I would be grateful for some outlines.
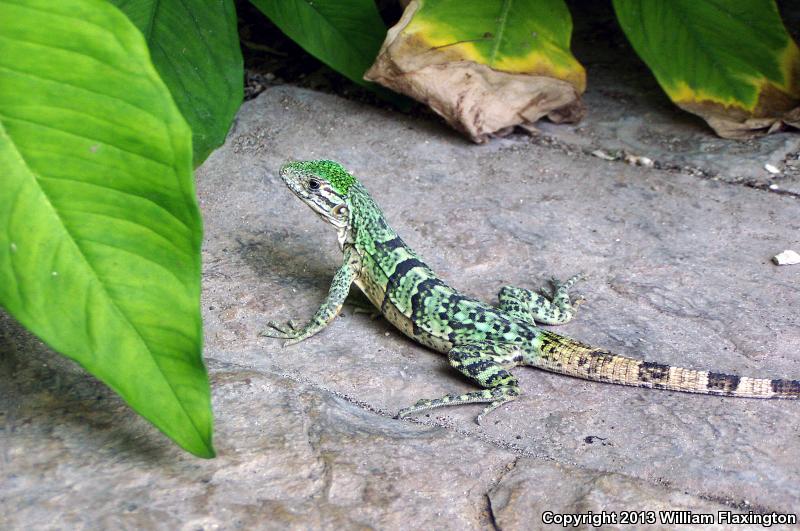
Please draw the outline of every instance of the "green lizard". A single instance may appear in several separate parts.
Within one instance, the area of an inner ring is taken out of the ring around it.
[[[450,365],[483,389],[458,395],[422,400],[398,413],[399,417],[442,406],[475,403],[488,403],[476,420],[479,424],[485,415],[520,395],[520,387],[509,369],[522,365],[601,382],[715,395],[760,398],[800,398],[800,380],[751,378],[683,368],[620,356],[537,327],[535,323],[560,324],[568,322],[575,314],[575,305],[569,301],[568,290],[581,276],[575,276],[563,283],[555,282],[552,300],[526,289],[505,286],[499,293],[499,307],[493,307],[460,293],[443,282],[389,226],[382,212],[363,186],[339,164],[331,161],[289,162],[281,168],[280,175],[290,190],[324,220],[336,228],[344,260],[334,277],[327,297],[310,321],[302,327],[271,322],[262,335],[286,339],[285,346],[297,343],[321,331],[338,314],[353,283],[357,285],[387,320],[413,340],[447,355]]]

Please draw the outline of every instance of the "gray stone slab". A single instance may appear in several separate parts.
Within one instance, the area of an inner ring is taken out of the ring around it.
[[[273,318],[309,318],[323,298],[340,259],[334,233],[283,187],[276,170],[287,159],[335,158],[362,178],[401,235],[445,278],[464,291],[492,302],[502,284],[539,287],[550,277],[585,272],[591,277],[576,289],[588,299],[575,320],[558,331],[620,353],[670,363],[757,376],[800,376],[800,268],[773,266],[769,257],[786,248],[800,248],[798,198],[675,172],[636,167],[548,147],[518,135],[482,146],[472,146],[442,125],[369,108],[336,97],[288,87],[275,87],[245,105],[227,142],[198,171],[198,192],[205,220],[203,307],[207,361],[213,386],[218,459],[203,462],[182,453],[99,384],[6,320],[0,321],[4,344],[0,378],[0,466],[0,527],[139,527],[184,528],[285,527],[359,528],[364,527],[519,528],[525,521],[513,515],[540,491],[575,493],[571,470],[586,481],[611,482],[591,507],[619,510],[646,505],[648,498],[673,507],[725,507],[735,511],[797,511],[800,410],[798,404],[697,396],[592,383],[523,368],[517,370],[525,396],[493,414],[482,428],[472,422],[480,406],[439,410],[416,420],[396,421],[391,416],[414,401],[473,388],[449,368],[444,357],[412,343],[381,320],[347,310],[320,335],[290,348],[256,334]],[[555,509],[582,506],[572,494],[552,501]],[[541,503],[526,508],[531,517],[548,508]]]
[[[397,421],[297,377],[282,374],[280,367],[265,364],[241,366],[222,360],[231,356],[210,346],[206,357],[214,393],[217,459],[200,460],[183,453],[132,412],[117,397],[66,359],[61,359],[4,317],[4,350],[19,353],[4,356],[0,405],[3,415],[0,448],[2,483],[0,490],[0,529],[256,529],[318,528],[331,529],[400,528],[410,521],[420,526],[450,529],[477,529],[487,525],[489,517],[486,493],[495,477],[516,455],[495,444],[449,430]],[[246,356],[252,360],[264,354],[253,350]],[[482,467],[474,467],[473,456],[480,457]]]
[[[551,527],[590,529],[594,528],[611,529],[688,529],[696,526],[705,529],[733,529],[747,527],[737,523],[742,512],[720,502],[692,495],[680,489],[675,489],[663,484],[655,484],[614,473],[567,466],[557,463],[521,458],[508,466],[508,471],[489,492],[490,509],[498,528],[509,531],[532,529],[534,523],[547,524]],[[790,529],[774,516],[769,527],[775,529]]]

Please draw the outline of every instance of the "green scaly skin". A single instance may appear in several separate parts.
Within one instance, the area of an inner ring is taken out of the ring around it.
[[[568,290],[581,276],[575,276],[562,283],[555,281],[552,300],[523,288],[505,287],[499,293],[499,307],[493,307],[460,293],[443,282],[389,226],[382,212],[361,184],[339,164],[331,161],[308,161],[287,163],[279,172],[287,186],[318,215],[336,228],[344,260],[334,277],[327,297],[310,321],[301,327],[271,323],[263,335],[286,339],[285,345],[294,344],[319,332],[338,314],[354,282],[389,322],[415,341],[447,355],[451,366],[479,386],[481,390],[419,402],[400,411],[399,417],[442,406],[472,403],[488,403],[477,421],[498,407],[519,397],[520,391],[517,380],[509,371],[516,366],[525,365],[595,381],[706,394],[758,398],[800,398],[800,381],[743,377],[677,367],[620,356],[537,327],[535,323],[560,324],[568,322],[575,315],[575,305],[569,301]]]

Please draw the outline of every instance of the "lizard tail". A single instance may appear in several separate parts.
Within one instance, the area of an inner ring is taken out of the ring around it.
[[[800,399],[800,380],[753,378],[678,367],[621,356],[602,349],[592,347],[548,331],[542,331],[535,341],[540,355],[529,363],[533,366],[553,372],[577,377],[588,380],[634,386],[704,394],[769,399]]]

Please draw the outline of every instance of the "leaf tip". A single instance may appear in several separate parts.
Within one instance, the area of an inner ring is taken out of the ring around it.
[[[216,457],[216,452],[211,441],[202,440],[198,445],[192,447],[184,446],[184,450],[185,449],[190,452],[194,456],[206,459],[211,459]]]

